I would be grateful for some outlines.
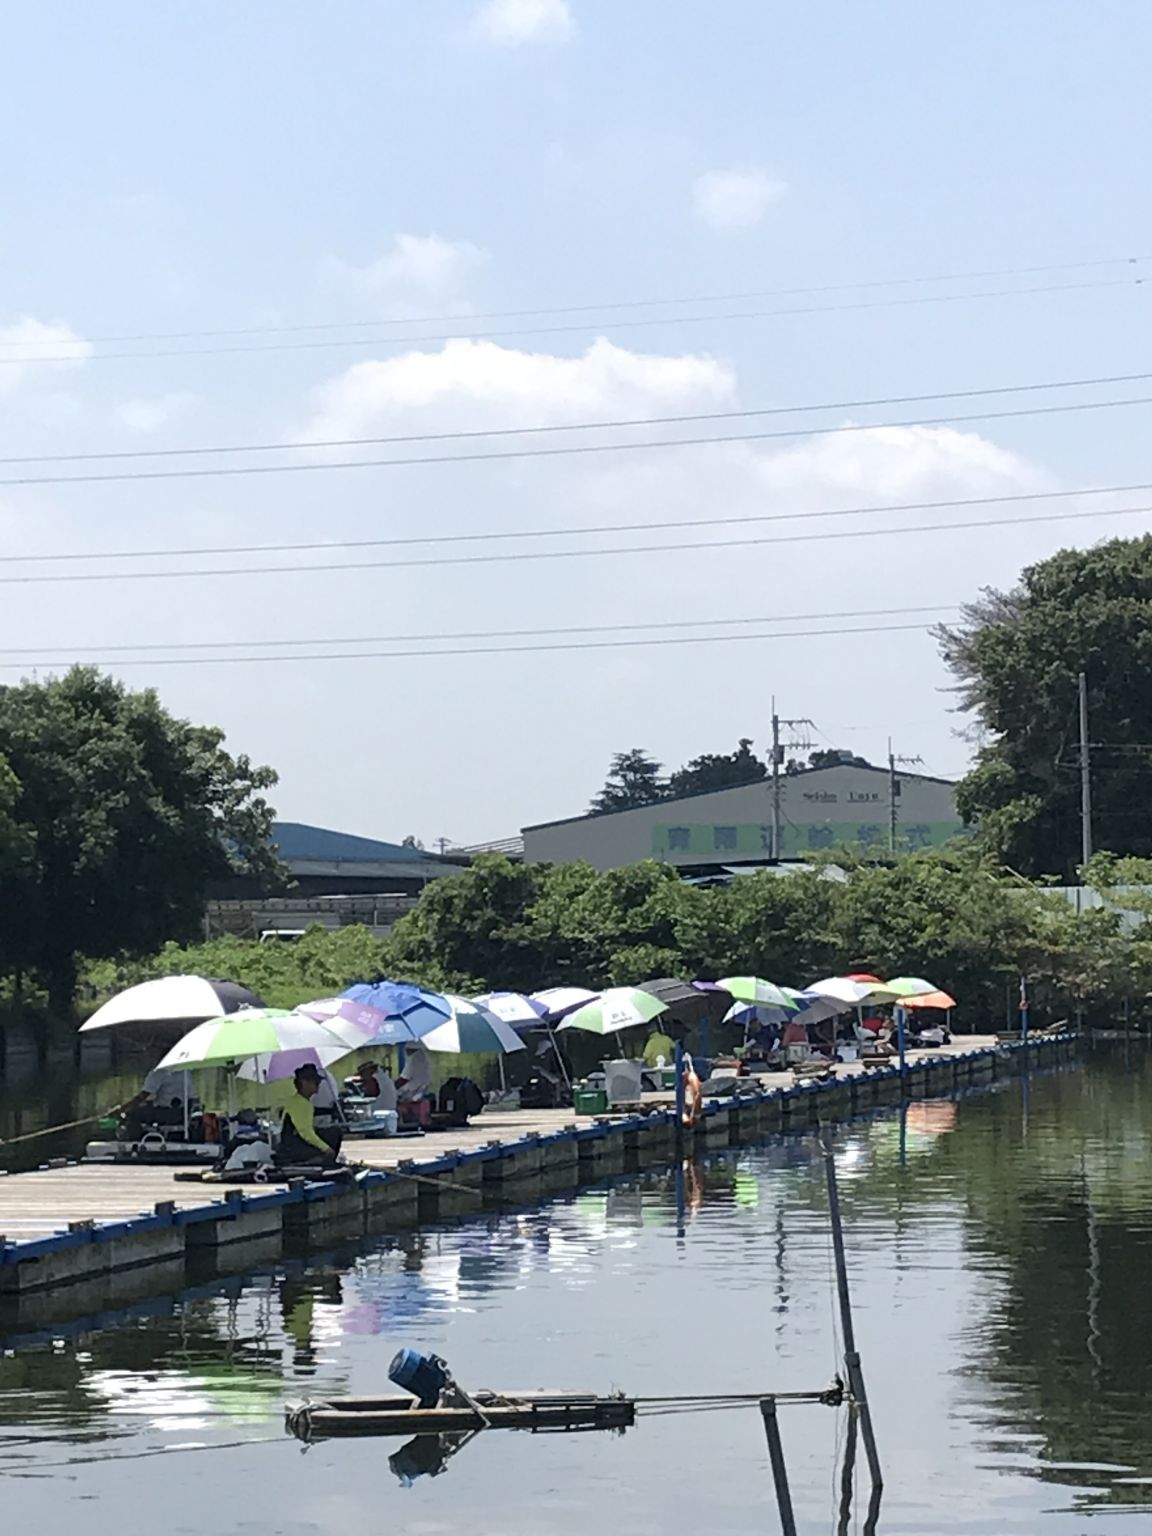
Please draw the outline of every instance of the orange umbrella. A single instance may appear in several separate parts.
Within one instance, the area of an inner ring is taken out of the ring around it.
[[[907,1008],[924,1008],[946,1010],[950,1010],[956,1006],[955,1000],[947,993],[939,990],[924,994],[900,999],[900,1006]]]

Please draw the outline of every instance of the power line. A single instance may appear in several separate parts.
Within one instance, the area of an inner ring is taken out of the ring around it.
[[[668,439],[650,439],[634,442],[582,443],[440,455],[428,455],[316,463],[250,464],[134,471],[95,472],[78,475],[31,475],[0,477],[0,487],[137,482],[323,472],[345,470],[539,459],[776,440],[872,432],[885,429],[953,425],[1111,409],[1152,404],[1152,396],[1013,408],[1009,410],[890,420],[863,424],[854,423]]]
[[[676,620],[619,624],[563,626],[374,636],[304,637],[223,641],[156,642],[95,646],[44,645],[33,647],[0,647],[0,656],[41,656],[50,651],[75,656],[85,651],[96,651],[102,654],[169,651],[228,651],[246,647],[283,648],[306,646],[402,644],[548,636],[624,633],[692,628],[728,627],[735,628],[746,625],[808,622],[819,620],[928,614],[936,616],[959,611],[959,605],[904,607],[838,611],[790,616],[777,615]]]
[[[950,399],[971,399],[1145,382],[1152,378],[1152,371],[869,398],[644,417],[388,435],[290,441],[22,455],[0,457],[0,465],[149,460],[163,458],[264,453],[486,439],[663,426],[761,418],[772,416],[914,404]]]
[[[390,321],[380,318],[227,328],[105,334],[74,338],[71,344],[102,345],[134,342],[208,339],[315,332],[324,330],[377,328],[401,324],[453,324],[464,318],[470,321],[525,318],[538,315],[588,314],[606,310],[626,310],[683,305],[747,302],[766,298],[787,297],[999,278],[1042,275],[1060,272],[1091,270],[1112,266],[1146,264],[1148,257],[1128,256],[1077,262],[981,270],[831,284],[799,286],[721,294],[605,301],[570,305],[474,312],[465,317],[449,314],[419,316]],[[62,345],[58,342],[40,342],[33,345]]]
[[[335,652],[298,655],[219,655],[207,657],[164,657],[141,659],[117,659],[113,664],[97,659],[84,661],[88,666],[182,666],[263,663],[287,663],[497,655],[519,655],[546,652],[586,651],[618,648],[655,647],[805,638],[820,636],[900,633],[914,631],[926,632],[933,626],[909,623],[889,626],[870,626],[789,631],[785,632],[620,639],[589,642],[559,642],[510,647],[469,646],[450,649],[415,649],[372,652]],[[31,662],[0,662],[0,669],[8,670],[40,666],[46,669],[63,664],[59,658],[51,661]]]
[[[565,537],[581,537],[698,528],[716,528],[801,520],[807,521],[868,516],[876,514],[1023,503],[1079,497],[1126,494],[1152,490],[1152,481],[1109,486],[1076,488],[987,496],[755,514],[549,528],[493,530],[471,533],[402,536],[370,539],[335,539],[241,545],[183,547],[162,549],[57,552],[0,555],[0,564],[86,562],[116,559],[148,559],[283,553],[313,553],[339,550],[483,543]]]
[[[0,365],[24,366],[131,359],[154,359],[306,351],[374,346],[413,346],[460,340],[496,340],[527,336],[565,335],[607,329],[589,322],[465,331],[459,329],[430,333],[233,344],[209,346],[99,352],[77,355],[76,347],[88,344],[79,339],[60,340],[56,345],[73,350],[54,355],[23,353],[0,358]],[[613,331],[837,313],[940,304],[1110,288],[1141,286],[1144,278],[1126,277],[1117,279],[982,290],[966,293],[865,300],[826,305],[794,306],[762,310],[730,311],[712,314],[670,315],[610,321]]]
[[[190,570],[124,571],[8,575],[0,576],[0,585],[25,585],[70,582],[90,583],[112,581],[232,577],[293,574],[317,575],[354,571],[432,567],[608,557],[684,551],[719,551],[762,546],[930,533],[1152,513],[1152,506],[1132,507],[1045,513],[1033,516],[968,520],[872,529],[856,529],[721,541],[700,541],[572,550],[512,551],[480,555],[450,555],[392,560],[365,560],[314,565],[194,568]]]

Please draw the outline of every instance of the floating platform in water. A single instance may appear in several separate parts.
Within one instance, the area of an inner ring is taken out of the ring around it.
[[[479,1392],[471,1396],[471,1404],[420,1407],[412,1396],[347,1397],[287,1406],[284,1421],[289,1432],[305,1441],[337,1437],[466,1434],[487,1429],[515,1429],[537,1433],[609,1430],[622,1430],[635,1424],[636,1402],[622,1395],[601,1396],[574,1392]]]

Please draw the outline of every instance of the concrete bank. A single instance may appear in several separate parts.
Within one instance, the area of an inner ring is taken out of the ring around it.
[[[758,1094],[706,1102],[698,1125],[679,1134],[673,1109],[665,1105],[624,1117],[579,1118],[569,1110],[483,1115],[470,1130],[442,1133],[415,1142],[423,1156],[407,1159],[405,1142],[347,1142],[348,1157],[368,1165],[349,1185],[296,1180],[292,1185],[233,1188],[178,1182],[170,1169],[129,1165],[74,1165],[0,1177],[0,1321],[40,1324],[123,1305],[159,1289],[246,1271],[279,1255],[508,1205],[525,1205],[617,1175],[824,1122],[845,1119],[907,1098],[944,1097],[1035,1067],[1056,1065],[1078,1054],[1079,1038],[1071,1033],[1022,1043],[958,1042],[945,1053],[921,1053],[902,1074],[897,1066],[844,1069],[834,1078],[761,1088]]]

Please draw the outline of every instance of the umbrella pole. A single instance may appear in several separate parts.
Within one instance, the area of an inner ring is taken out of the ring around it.
[[[506,1095],[507,1089],[503,1051],[498,1057],[498,1065],[501,1093]]]
[[[555,1032],[550,1024],[545,1026],[553,1049],[554,1056],[558,1065],[566,1087],[570,1090],[572,1085],[567,1065],[559,1046]]]
[[[190,1138],[190,1074],[186,1069],[182,1075],[182,1088],[184,1141],[188,1142]]]

